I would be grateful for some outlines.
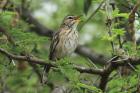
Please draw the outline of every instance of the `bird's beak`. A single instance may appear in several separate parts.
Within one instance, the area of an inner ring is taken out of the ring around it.
[[[81,20],[80,19],[81,16],[78,16],[76,17],[75,18],[75,19],[78,24]]]

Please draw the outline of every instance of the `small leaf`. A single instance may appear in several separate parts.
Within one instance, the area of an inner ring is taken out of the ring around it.
[[[91,1],[93,0],[84,0],[84,12],[87,16],[87,14],[92,2]]]
[[[99,89],[93,86],[91,86],[81,83],[77,83],[78,86],[83,88],[88,89],[94,91],[96,92],[94,93],[101,93],[103,92]]]
[[[113,41],[116,37],[116,35],[109,36],[105,35],[102,37],[102,40]]]
[[[113,29],[112,31],[118,35],[119,35],[123,36],[125,33],[126,32],[122,29]]]
[[[112,14],[114,18],[117,17],[123,17],[127,19],[128,19],[129,15],[128,13],[120,13],[118,8],[116,8],[113,12]]]

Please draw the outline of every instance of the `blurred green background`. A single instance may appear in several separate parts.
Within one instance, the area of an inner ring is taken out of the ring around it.
[[[108,27],[106,26],[107,14],[105,10],[105,5],[103,4],[99,11],[85,24],[84,23],[90,16],[98,7],[103,0],[9,0],[6,8],[10,10],[8,10],[0,11],[0,27],[4,28],[13,38],[17,46],[14,46],[10,43],[8,41],[5,36],[0,31],[0,47],[5,49],[14,54],[18,55],[22,55],[21,53],[31,54],[31,56],[39,58],[48,61],[49,48],[50,44],[50,38],[48,37],[38,35],[32,31],[31,31],[30,27],[34,27],[35,25],[25,22],[19,14],[15,11],[18,6],[18,8],[22,7],[22,2],[26,1],[25,2],[24,6],[27,7],[33,17],[37,19],[41,24],[50,29],[57,31],[64,17],[68,15],[82,15],[81,20],[82,20],[78,27],[79,37],[79,44],[83,45],[89,48],[96,53],[103,54],[108,57],[111,57],[112,53],[112,50],[110,42],[111,41],[108,35]],[[35,72],[33,67],[26,62],[21,62],[21,65],[17,60],[9,59],[1,54],[0,55],[0,93],[60,93],[58,92],[52,92],[52,88],[64,86],[64,91],[66,86],[70,92],[63,92],[66,93],[103,93],[95,87],[98,86],[100,76],[93,75],[89,74],[80,74],[77,70],[72,69],[71,65],[67,65],[67,63],[72,63],[81,66],[89,67],[93,67],[93,63],[86,58],[76,54],[72,54],[72,56],[60,61],[60,68],[53,68],[49,73],[48,80],[50,85],[43,85],[41,84],[38,76]],[[138,81],[137,74],[138,76],[139,68],[132,76],[126,77],[120,77],[120,75],[115,76],[115,78],[108,83],[108,88],[106,93],[128,93],[132,93],[132,91],[136,89],[136,85]],[[136,2],[136,0],[111,0],[111,2],[115,2],[118,10],[113,10],[116,12],[112,12],[119,14],[121,10],[124,5],[128,6],[127,1],[130,5],[134,5]],[[43,66],[36,65],[37,70],[42,74],[43,72]],[[125,85],[130,88],[127,92],[123,91],[120,89]],[[136,29],[138,32],[139,26],[139,17],[137,17]],[[122,16],[124,17],[124,22],[127,20],[128,14]],[[115,23],[115,21],[111,29],[115,29],[115,25],[121,22]],[[81,83],[89,85],[88,88],[83,87]],[[103,67],[102,65],[96,64],[97,68]],[[113,38],[116,45],[118,45],[118,41]],[[114,71],[111,75],[112,76],[118,72]],[[24,13],[21,9],[21,14]],[[12,7],[10,3],[13,3]],[[2,0],[0,2],[4,2]]]

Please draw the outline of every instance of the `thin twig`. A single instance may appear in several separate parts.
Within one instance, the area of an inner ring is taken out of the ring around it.
[[[107,0],[106,3],[106,9],[107,19],[107,23],[106,24],[108,28],[108,33],[111,38],[112,38],[112,8],[109,3],[110,3],[110,0]],[[115,52],[114,44],[113,40],[110,41],[112,48],[112,56],[114,56],[114,50]]]
[[[122,36],[118,35],[119,47],[120,48],[122,49],[123,47],[122,40],[121,42],[121,37]]]

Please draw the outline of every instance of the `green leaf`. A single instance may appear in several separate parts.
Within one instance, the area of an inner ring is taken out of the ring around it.
[[[91,86],[81,83],[77,83],[77,86],[90,90],[91,90],[97,93],[101,93],[103,92],[99,89],[93,86]]]
[[[128,13],[119,13],[119,9],[117,7],[113,12],[112,14],[113,18],[119,17],[123,17],[127,19],[128,19],[129,15]]]
[[[102,38],[102,40],[113,41],[115,39],[116,35],[108,36],[110,35],[104,35]]]
[[[123,36],[125,32],[123,29],[112,29],[112,30],[115,34]]]

